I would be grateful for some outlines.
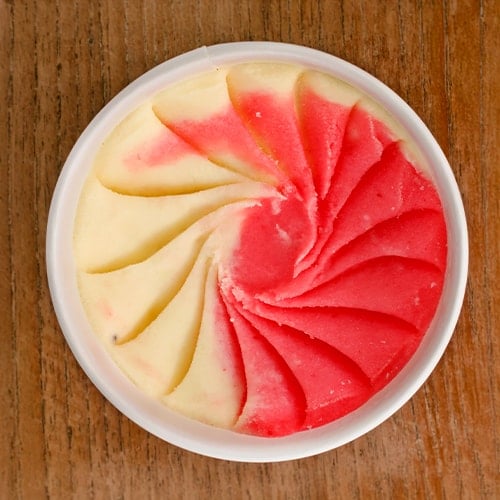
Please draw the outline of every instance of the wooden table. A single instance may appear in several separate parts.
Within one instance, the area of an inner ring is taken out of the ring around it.
[[[390,1],[384,2],[360,1],[142,0],[0,0],[0,350],[0,499],[76,498],[261,499],[388,498],[494,498],[498,491],[498,436],[499,292],[498,281],[500,157],[499,153],[500,65],[498,46],[500,7],[498,0]],[[303,44],[337,55],[367,70],[398,92],[424,120],[448,156],[463,195],[470,231],[470,276],[463,310],[456,332],[439,366],[416,396],[389,420],[357,441],[314,458],[275,464],[240,464],[205,458],[179,449],[146,433],[111,406],[84,375],[67,346],[55,318],[46,282],[44,248],[48,208],[58,175],[75,140],[98,111],[129,82],[166,59],[205,44],[262,39]]]

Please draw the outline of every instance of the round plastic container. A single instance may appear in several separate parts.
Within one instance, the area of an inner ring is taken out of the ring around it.
[[[462,202],[453,173],[441,149],[425,125],[406,103],[381,82],[357,67],[331,55],[308,48],[286,44],[265,42],[239,42],[200,48],[162,63],[130,84],[101,110],[78,139],[63,168],[54,193],[49,215],[46,246],[48,280],[54,307],[63,333],[79,364],[104,396],[120,411],[147,431],[170,443],[199,454],[228,460],[252,462],[275,462],[310,456],[336,448],[357,438],[380,424],[405,404],[426,380],[440,359],[454,331],[464,296],[468,262],[468,246],[466,222]],[[176,414],[159,402],[145,395],[133,385],[115,364],[91,329],[81,304],[76,279],[76,271],[72,248],[74,218],[80,192],[92,164],[92,159],[104,137],[136,107],[171,83],[222,65],[253,60],[274,60],[299,64],[331,74],[361,89],[388,110],[408,132],[427,163],[443,204],[448,230],[448,265],[442,297],[435,317],[417,352],[393,381],[357,410],[340,419],[321,427],[280,438],[260,438],[211,427]]]

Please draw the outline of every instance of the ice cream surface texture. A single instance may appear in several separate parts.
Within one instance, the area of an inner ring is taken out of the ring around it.
[[[169,86],[133,111],[103,140],[81,194],[75,220],[74,249],[81,298],[91,326],[121,369],[141,389],[186,416],[211,425],[260,436],[280,436],[324,425],[358,408],[393,379],[413,355],[433,319],[442,291],[447,255],[445,220],[439,196],[408,135],[382,108],[362,92],[329,75],[296,65],[257,61],[223,67]]]

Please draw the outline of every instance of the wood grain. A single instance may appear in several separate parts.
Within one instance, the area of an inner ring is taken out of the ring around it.
[[[0,0],[0,428],[0,499],[75,498],[264,499],[387,498],[499,498],[498,386],[499,370],[499,267],[500,117],[499,58],[500,4],[495,0],[346,1],[156,0]],[[166,59],[199,46],[239,40],[273,40],[307,45],[337,55],[369,71],[399,93],[422,117],[448,156],[463,196],[470,232],[470,274],[464,306],[454,337],[438,367],[417,395],[390,419],[369,434],[342,448],[307,459],[277,464],[239,464],[201,457],[170,445],[146,433],[115,410],[86,378],[66,345],[52,310],[45,273],[45,231],[50,199],[62,165],[76,139],[96,113],[129,82]]]

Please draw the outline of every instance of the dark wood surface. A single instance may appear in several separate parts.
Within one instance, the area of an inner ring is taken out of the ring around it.
[[[499,2],[495,0],[391,1],[359,1],[143,0],[0,0],[0,499],[75,498],[261,499],[389,498],[499,498],[498,481],[499,270],[500,108]],[[314,458],[275,464],[239,464],[201,457],[174,447],[145,432],[116,411],[87,379],[66,345],[53,312],[46,281],[44,247],[48,208],[58,174],[75,140],[98,111],[130,81],[166,59],[199,46],[238,40],[273,40],[307,45],[337,55],[372,73],[399,93],[424,120],[448,156],[463,195],[470,230],[470,274],[464,306],[454,337],[437,369],[414,398],[384,424],[355,442]]]

